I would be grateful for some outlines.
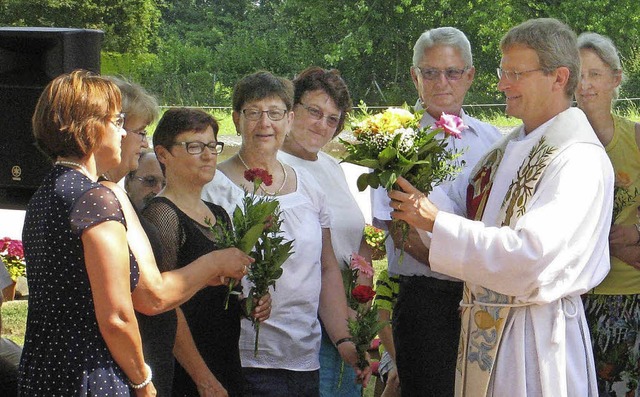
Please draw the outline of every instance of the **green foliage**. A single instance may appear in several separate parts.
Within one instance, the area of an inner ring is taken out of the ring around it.
[[[639,45],[627,50],[627,56],[623,58],[624,79],[621,87],[620,94],[620,98],[638,97],[640,94],[640,45]]]
[[[244,75],[263,69],[291,78],[303,68],[312,65],[339,69],[349,86],[355,102],[362,100],[372,105],[415,103],[417,95],[409,74],[415,41],[424,30],[440,26],[454,26],[465,32],[471,43],[474,57],[475,79],[465,103],[502,103],[505,97],[498,91],[495,70],[500,61],[499,41],[509,28],[529,18],[554,17],[564,21],[577,32],[594,31],[611,37],[622,55],[628,78],[622,89],[622,97],[640,96],[640,63],[638,52],[640,36],[640,2],[633,0],[590,0],[587,5],[577,0],[441,0],[353,1],[329,0],[318,2],[299,0],[6,0],[0,2],[0,22],[5,26],[50,26],[100,29],[105,32],[103,66],[107,73],[128,76],[158,95],[161,103],[176,105],[229,105],[231,87]]]
[[[60,27],[95,29],[103,30],[105,34],[103,49],[107,51],[112,51],[132,53],[142,53],[147,51],[157,39],[156,32],[160,24],[160,11],[161,1],[153,0],[5,0],[0,6],[0,24],[7,26],[27,26]]]

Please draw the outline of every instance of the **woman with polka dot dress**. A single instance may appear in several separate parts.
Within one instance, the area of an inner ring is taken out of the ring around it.
[[[38,102],[33,119],[33,129],[38,146],[56,163],[28,204],[23,233],[23,238],[30,290],[29,307],[24,349],[20,366],[19,392],[20,396],[156,396],[151,370],[145,363],[140,336],[131,297],[140,277],[137,263],[127,248],[126,225],[120,202],[111,190],[97,182],[98,175],[119,164],[121,140],[125,134],[120,92],[114,84],[103,78],[84,71],[77,71],[56,77],[45,89]]]

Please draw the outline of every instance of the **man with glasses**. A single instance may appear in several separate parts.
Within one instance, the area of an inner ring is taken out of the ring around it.
[[[125,178],[125,188],[135,207],[141,212],[148,202],[160,192],[165,187],[165,179],[155,154],[152,150],[141,153],[139,160],[139,165],[137,170],[131,171]]]
[[[460,328],[459,305],[462,295],[462,283],[457,279],[432,271],[429,267],[428,259],[429,251],[415,230],[411,231],[404,247],[405,253],[401,262],[397,244],[402,242],[389,226],[391,222],[389,200],[384,189],[377,189],[372,194],[372,209],[375,226],[392,231],[393,239],[389,238],[385,242],[390,274],[400,276],[400,290],[393,318],[393,330],[396,353],[396,361],[403,396],[452,396],[454,391],[456,361]],[[426,111],[421,121],[422,127],[433,126],[443,113],[460,116],[468,128],[463,131],[461,139],[449,138],[449,148],[463,153],[457,160],[460,167],[464,166],[462,176],[467,175],[480,157],[501,135],[496,128],[467,115],[462,108],[465,96],[473,81],[475,70],[473,66],[470,43],[462,31],[451,27],[443,27],[425,31],[415,43],[411,76],[419,96],[419,106]],[[449,183],[440,187],[446,191],[451,187]]]
[[[398,184],[404,191],[391,191],[393,216],[431,234],[429,260],[432,270],[465,280],[462,307],[462,328],[456,386],[457,396],[597,396],[596,377],[589,333],[580,296],[598,285],[609,271],[608,235],[612,215],[614,174],[606,153],[582,111],[571,107],[571,101],[580,77],[580,60],[575,33],[566,25],[554,19],[528,20],[512,29],[502,38],[498,89],[506,94],[507,114],[521,119],[523,124],[495,145],[478,163],[461,192],[467,199],[434,204],[402,179]],[[448,206],[464,217],[442,210]]]

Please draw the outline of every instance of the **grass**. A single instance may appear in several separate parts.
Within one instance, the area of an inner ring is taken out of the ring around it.
[[[20,345],[24,345],[24,336],[26,325],[27,310],[28,306],[27,300],[16,300],[12,301],[3,302],[1,309],[2,317],[2,336],[11,340]]]

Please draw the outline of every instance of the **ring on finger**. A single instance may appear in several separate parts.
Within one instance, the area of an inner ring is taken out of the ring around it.
[[[402,203],[399,203],[397,209],[399,211],[401,211]]]
[[[244,265],[243,272],[243,274],[247,274],[248,272],[248,270],[247,265]]]

